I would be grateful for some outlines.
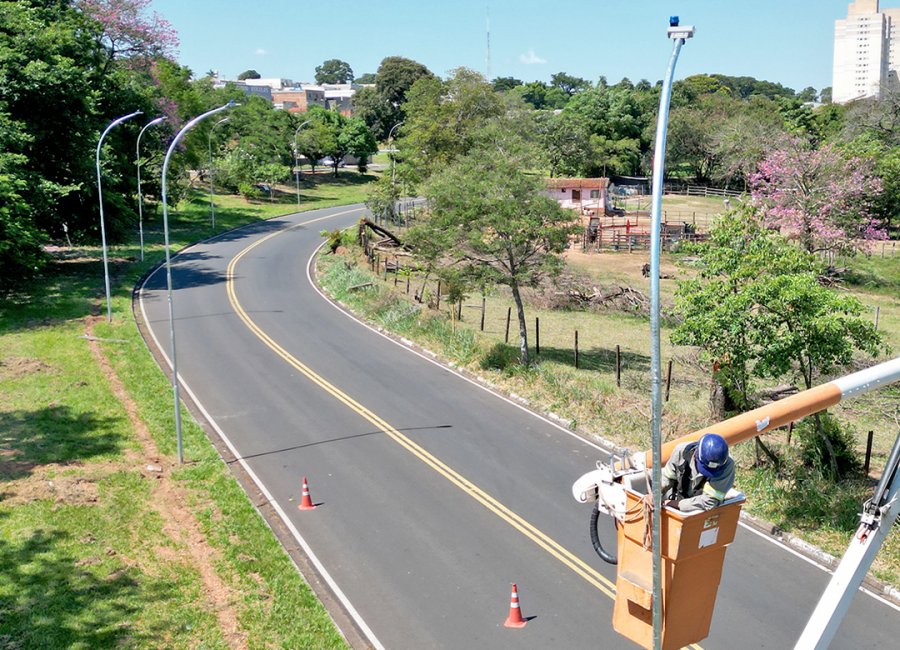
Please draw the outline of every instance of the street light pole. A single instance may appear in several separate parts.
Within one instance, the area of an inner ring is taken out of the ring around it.
[[[192,119],[180,130],[171,143],[168,149],[163,163],[161,183],[161,195],[163,207],[163,216],[168,309],[172,374],[177,445],[178,462],[183,464],[183,450],[181,418],[174,321],[171,263],[168,221],[167,198],[167,171],[170,159],[178,144],[187,131],[206,118],[237,105],[232,101],[225,105],[202,114]]]
[[[393,131],[403,124],[402,120],[390,129],[388,138],[389,142],[389,150],[391,157],[391,218],[392,222],[395,221],[395,204],[396,200],[395,193],[395,152],[393,146]]]
[[[294,156],[295,160],[296,189],[297,199],[297,209],[300,210],[300,184],[299,155],[297,139],[300,129],[309,124],[312,120],[306,120],[298,126],[295,132],[293,143]]]
[[[96,166],[98,195],[100,214],[101,238],[107,308],[108,322],[112,322],[111,307],[110,281],[109,277],[107,248],[105,230],[105,224],[103,207],[100,162],[100,154],[103,141],[110,130],[119,124],[138,115],[142,114],[142,111],[136,111],[127,115],[117,118],[110,123],[102,133],[97,145],[95,158]]]
[[[210,204],[211,226],[214,230],[215,227],[214,197],[213,172],[213,164],[211,142],[213,131],[218,125],[228,121],[230,118],[226,117],[215,123],[210,129],[208,136],[209,160],[210,192]]]
[[[141,129],[137,138],[136,149],[136,161],[137,183],[138,198],[139,218],[139,228],[141,261],[144,261],[144,246],[142,208],[141,175],[140,142],[144,133],[148,128],[165,120],[163,115],[152,120]]]
[[[687,39],[693,36],[695,28],[688,26],[680,27],[678,17],[674,16],[669,19],[668,37],[674,40],[673,50],[661,91],[656,134],[652,182],[650,288],[651,362],[651,416],[652,458],[652,562],[653,596],[652,600],[653,650],[662,650],[662,573],[661,538],[662,498],[661,489],[662,473],[661,406],[660,313],[660,297],[659,293],[661,206],[668,115],[675,68],[681,48]]]

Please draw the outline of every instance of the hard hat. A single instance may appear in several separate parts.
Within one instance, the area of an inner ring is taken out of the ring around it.
[[[723,474],[725,469],[729,454],[728,444],[720,435],[713,433],[707,433],[702,436],[698,444],[696,453],[697,467],[701,474],[709,478],[713,479],[717,478]]]

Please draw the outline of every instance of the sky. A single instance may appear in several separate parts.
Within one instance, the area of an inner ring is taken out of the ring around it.
[[[655,82],[663,77],[673,47],[665,35],[669,16],[679,15],[682,25],[695,25],[696,34],[681,51],[675,78],[702,73],[750,76],[798,89],[831,87],[834,20],[846,17],[849,0],[443,0],[255,0],[152,0],[151,7],[175,27],[181,41],[176,59],[199,76],[214,69],[230,80],[246,69],[256,69],[264,78],[278,77],[300,82],[314,81],[315,67],[333,57],[348,62],[356,76],[376,71],[383,57],[398,55],[418,61],[442,77],[461,65],[487,74],[487,19],[490,23],[490,77],[511,76],[524,81],[549,81],[552,74],[563,72],[595,82],[603,75],[613,84],[624,77]],[[881,1],[882,8],[900,7],[899,1]]]

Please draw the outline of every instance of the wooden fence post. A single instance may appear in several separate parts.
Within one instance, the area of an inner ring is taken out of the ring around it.
[[[616,345],[615,365],[615,369],[616,383],[617,387],[621,387],[621,360],[620,345]]]
[[[540,355],[540,334],[539,321],[539,317],[535,317],[535,329],[536,351],[536,355]]]
[[[868,476],[869,471],[870,467],[870,463],[873,440],[874,431],[870,430],[868,433],[866,450],[864,466],[864,476]]]
[[[506,322],[505,337],[505,343],[508,343],[511,315],[511,307],[508,307]]]
[[[874,324],[874,328],[877,332],[878,329],[880,312],[880,307],[876,305],[875,311]]]
[[[670,387],[672,375],[673,361],[670,359],[668,362],[665,391],[664,401],[667,402],[669,401]]]
[[[485,318],[486,306],[486,300],[485,296],[482,296],[482,305],[481,314],[480,327],[480,331],[484,331]]]
[[[794,422],[793,421],[789,423],[787,438],[787,446],[790,447],[791,443],[792,435],[794,426]]]
[[[574,354],[575,368],[579,370],[579,345],[578,330],[576,329],[574,333]]]
[[[440,309],[441,289],[441,283],[440,278],[438,281],[436,295],[436,309],[438,310]]]

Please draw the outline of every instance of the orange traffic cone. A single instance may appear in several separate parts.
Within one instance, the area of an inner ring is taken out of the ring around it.
[[[504,624],[505,627],[514,628],[520,628],[526,626],[526,621],[523,619],[520,608],[516,584],[512,583],[511,597],[509,614]]]
[[[302,495],[301,502],[298,507],[299,510],[311,510],[316,508],[311,499],[308,484],[307,479],[304,475],[302,485]]]

